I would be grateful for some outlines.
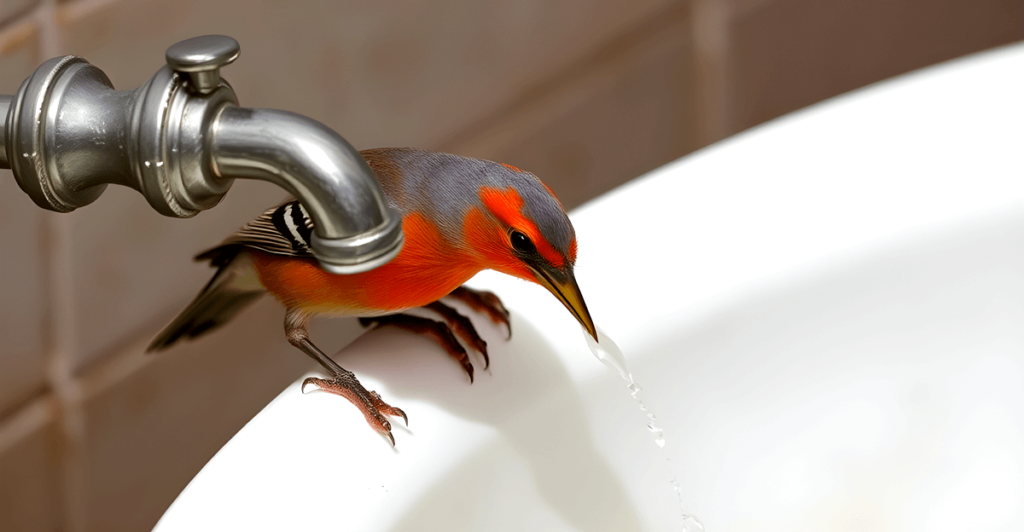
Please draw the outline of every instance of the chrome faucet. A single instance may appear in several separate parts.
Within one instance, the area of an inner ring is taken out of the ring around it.
[[[240,45],[230,37],[213,35],[184,40],[167,49],[166,64],[141,88],[117,92],[103,72],[80,57],[66,56],[45,61],[21,86],[15,96],[0,96],[0,118],[7,118],[0,131],[0,168],[11,168],[20,187],[42,208],[66,213],[95,201],[110,183],[131,187],[143,194],[154,209],[167,216],[190,217],[219,203],[236,178],[259,179],[275,183],[302,201],[315,225],[311,248],[323,268],[334,273],[349,274],[370,270],[385,263],[398,254],[403,242],[400,215],[389,207],[378,180],[358,152],[342,136],[315,120],[290,112],[239,107],[233,88],[220,77],[220,69],[238,58]]]

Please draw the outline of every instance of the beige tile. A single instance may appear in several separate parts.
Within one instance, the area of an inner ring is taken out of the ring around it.
[[[40,32],[36,23],[30,19],[4,27],[0,32],[0,94],[11,95],[15,94],[24,79],[31,75],[42,61],[40,54]]]
[[[46,316],[48,292],[46,288],[46,273],[43,260],[45,249],[43,221],[45,214],[18,188],[10,170],[0,170],[0,250],[0,269],[3,273],[0,283],[0,301],[5,302],[0,308],[0,338],[4,342],[0,346],[0,412],[44,388],[46,365]]]
[[[62,511],[58,474],[57,448],[51,415],[52,407],[50,398],[41,398],[28,403],[12,414],[0,421],[0,530],[26,532],[53,532],[61,529],[60,523]]]
[[[149,530],[192,478],[226,441],[288,384],[315,365],[307,356],[284,341],[282,307],[267,298],[240,314],[232,323],[195,341],[184,343],[158,355],[141,354],[149,337],[142,338],[82,378],[87,443],[83,453],[88,471],[86,485],[87,525],[84,530],[106,532]],[[356,320],[323,320],[315,324],[313,340],[326,351],[333,353],[360,333]]]
[[[729,26],[729,76],[728,99],[732,107],[730,130],[735,132],[835,95],[921,67],[1024,38],[1024,0],[867,0],[856,2],[837,0],[776,0],[758,2],[736,13]]]
[[[452,151],[511,164],[535,173],[555,190],[566,207],[570,208],[660,165],[698,148],[694,115],[695,100],[689,16],[685,6],[681,6],[583,60],[555,82],[538,87],[512,110],[452,141]]]
[[[224,71],[245,105],[284,108],[316,118],[344,133],[356,146],[401,145],[430,146],[494,111],[537,78],[548,75],[608,35],[646,15],[666,0],[576,2],[565,0],[495,4],[454,2],[411,4],[404,2],[312,2],[297,10],[292,3],[261,3],[258,8],[244,1],[127,1],[109,3],[77,2],[59,7],[62,52],[80,54],[107,72],[118,89],[137,87],[162,65],[165,48],[180,39],[213,32],[236,36],[243,46],[240,59]],[[191,220],[168,220],[152,212],[137,193],[110,188],[98,202],[71,215],[71,302],[75,324],[70,344],[77,371],[98,360],[159,315],[170,317],[203,282],[209,272],[189,260],[193,254],[215,243],[283,195],[271,188],[237,183],[222,205]]]
[[[251,4],[245,0],[198,1],[164,0],[112,2],[108,8],[81,15],[69,7],[63,11],[62,45],[65,52],[82,55],[105,70],[119,89],[137,86],[161,66],[164,50],[176,40],[206,33],[223,33],[237,38],[243,47],[239,61],[224,71],[246,106],[285,108],[311,116],[338,130],[357,146],[426,145],[445,138],[487,112],[493,111],[533,82],[551,74],[612,34],[641,21],[672,0],[640,0],[629,2],[610,0],[531,0],[516,2],[468,2],[453,0],[414,3],[395,0],[375,2],[321,0],[302,3],[301,9],[289,2]]]
[[[0,250],[0,270],[4,273],[0,281],[0,299],[4,304],[0,309],[0,339],[4,340],[0,348],[0,412],[40,390],[44,385],[45,359],[45,334],[47,301],[46,272],[43,260],[45,252],[44,213],[19,189],[10,170],[0,170]],[[0,94],[13,94],[23,80],[33,72],[38,62],[38,33],[32,24],[23,24],[0,33]]]
[[[0,94],[9,95],[14,95],[23,81],[32,74],[42,60],[40,53],[40,32],[36,23],[32,20],[27,20],[3,27],[0,31]]]
[[[190,219],[178,219],[161,216],[152,210],[141,195],[127,188],[111,186],[94,204],[65,215],[72,227],[68,230],[71,280],[67,285],[69,293],[61,295],[72,306],[69,315],[72,320],[68,354],[76,373],[100,360],[107,354],[123,345],[127,338],[137,335],[155,335],[199,290],[214,272],[207,264],[194,262],[192,257],[200,251],[217,244],[232,232],[267,208],[282,200],[286,194],[269,183],[237,182],[221,204]]]
[[[5,0],[0,3],[0,26],[2,26],[13,23],[31,13],[34,8],[39,4],[39,0]]]

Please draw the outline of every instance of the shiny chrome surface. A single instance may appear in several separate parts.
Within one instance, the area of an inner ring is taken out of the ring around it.
[[[217,205],[236,178],[262,179],[275,183],[296,196],[305,205],[316,225],[312,249],[324,268],[335,273],[356,273],[373,269],[394,257],[403,245],[400,217],[389,207],[377,180],[357,151],[338,134],[314,120],[287,112],[240,108],[233,89],[220,78],[219,69],[238,58],[238,42],[226,36],[205,36],[183,41],[167,49],[166,64],[142,88],[117,92],[105,74],[82,58],[67,56],[44,62],[13,97],[0,96],[0,118],[6,119],[0,131],[0,167],[11,167],[20,187],[41,207],[65,213],[95,201],[109,183],[131,187],[143,194],[154,209],[167,216],[189,217]]]
[[[125,139],[131,95],[114,91],[107,76],[81,58],[68,56],[47,60],[22,85],[11,104],[7,117],[5,140],[9,163],[20,186],[39,206],[61,212],[67,212],[88,204],[98,198],[108,183],[130,184],[131,177]]]
[[[233,62],[238,56],[240,52],[240,47],[237,41],[230,37],[219,35],[207,35],[193,38],[174,44],[167,50],[165,58],[167,63],[174,71],[187,74],[192,89],[200,93],[207,93],[216,89],[220,83],[219,69]]]
[[[6,137],[5,128],[0,127],[0,167],[9,167],[10,165],[7,154],[5,138]],[[13,97],[4,95],[0,95],[0,119],[5,121],[9,111]]]
[[[249,177],[273,182],[299,198],[314,221],[315,230],[311,245],[324,267],[336,273],[355,273],[366,260],[382,264],[395,256],[401,248],[402,240],[400,217],[396,211],[380,209],[387,201],[368,164],[349,143],[331,129],[312,119],[286,111],[225,107],[214,122],[209,144],[215,174],[225,177]],[[332,213],[347,213],[345,217],[332,216]]]

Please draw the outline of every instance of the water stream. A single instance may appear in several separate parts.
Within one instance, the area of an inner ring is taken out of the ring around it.
[[[666,468],[670,468],[668,456],[663,451],[666,442],[663,429],[657,425],[657,418],[646,406],[638,396],[643,389],[634,379],[628,368],[625,358],[617,345],[598,326],[597,330],[598,340],[596,340],[584,329],[583,334],[593,355],[606,366],[617,373],[626,382],[629,393],[647,419],[647,428],[653,435],[655,444],[662,450],[662,457],[666,463]],[[674,474],[669,481],[678,500],[683,532],[705,532],[704,526],[696,517],[685,512],[681,487]]]

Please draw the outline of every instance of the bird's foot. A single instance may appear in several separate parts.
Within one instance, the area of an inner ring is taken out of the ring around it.
[[[460,363],[472,382],[474,378],[474,368],[465,349],[458,341],[447,324],[427,318],[403,314],[390,315],[371,317],[362,317],[358,319],[363,326],[368,326],[375,323],[379,326],[392,325],[419,334],[424,334],[434,337],[453,359]]]
[[[369,425],[375,430],[388,438],[394,446],[395,441],[391,431],[391,422],[384,416],[401,417],[408,427],[408,418],[402,410],[385,403],[377,392],[366,390],[352,373],[346,371],[327,379],[311,377],[305,379],[301,388],[304,394],[307,385],[311,384],[324,391],[344,397],[361,411]]]
[[[512,334],[510,320],[510,314],[497,295],[488,291],[471,289],[465,286],[461,286],[449,294],[449,296],[462,302],[474,310],[486,314],[494,323],[506,326],[508,333],[509,340]]]
[[[458,336],[468,345],[472,347],[482,355],[485,361],[485,369],[489,368],[489,356],[487,350],[487,343],[479,334],[470,319],[460,313],[455,309],[438,301],[424,307],[440,315],[445,321],[452,332]]]

